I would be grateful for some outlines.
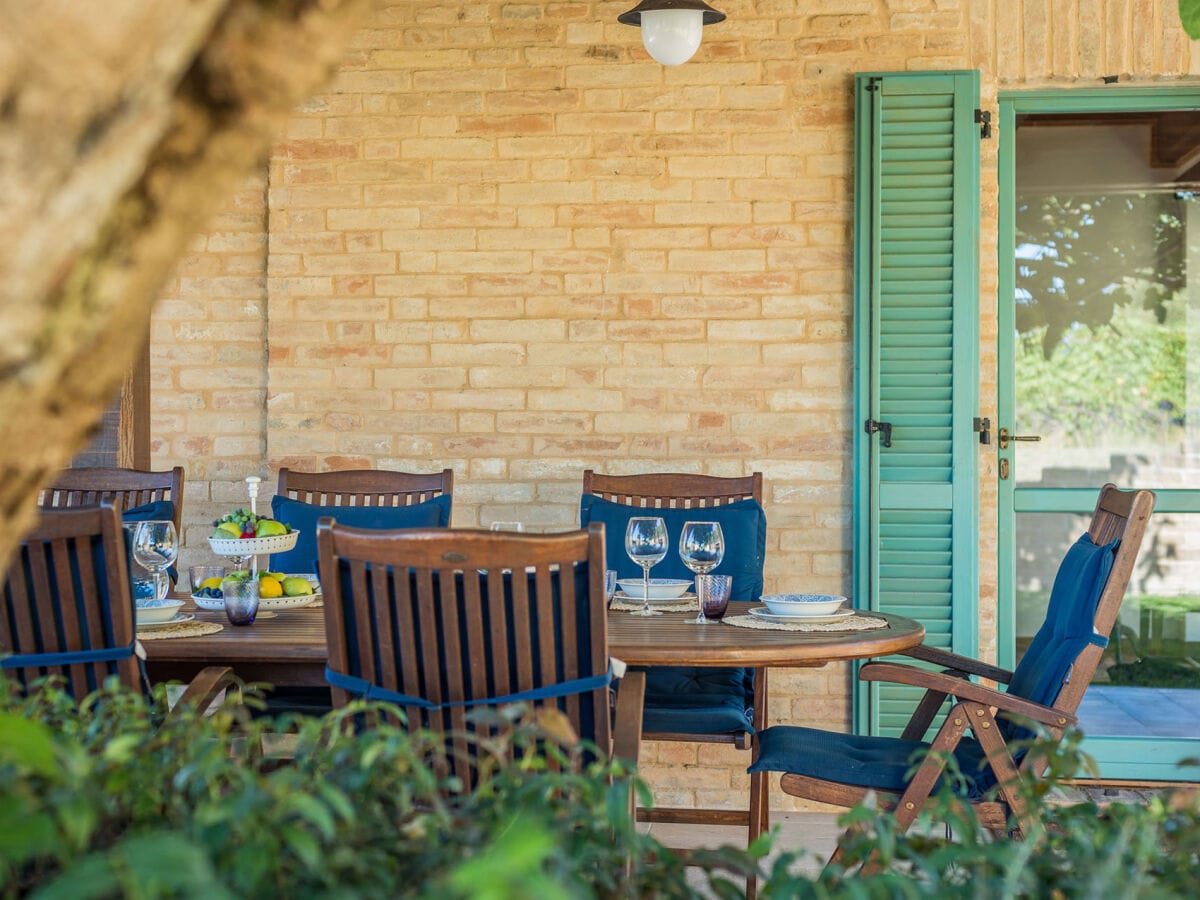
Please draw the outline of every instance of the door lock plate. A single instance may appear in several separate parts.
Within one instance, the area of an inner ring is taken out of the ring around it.
[[[1000,480],[1007,480],[1010,475],[1010,461],[1005,458],[1000,459],[998,464]]]

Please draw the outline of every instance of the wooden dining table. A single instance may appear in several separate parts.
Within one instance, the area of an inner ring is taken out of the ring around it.
[[[864,614],[886,620],[889,627],[870,631],[800,632],[741,628],[723,624],[705,626],[692,624],[693,613],[668,613],[648,619],[613,610],[608,615],[609,654],[633,666],[682,665],[768,667],[821,666],[830,662],[888,655],[917,646],[924,638],[925,630],[917,621],[890,614],[870,612]],[[193,609],[189,603],[183,610],[194,614],[198,620],[224,623],[223,631],[211,635],[144,641],[148,671],[153,681],[188,680],[206,665],[229,665],[246,682],[263,682],[278,686],[325,686],[324,669],[327,656],[323,612],[320,608],[282,610],[245,628],[229,625],[223,613]],[[732,603],[728,615],[744,614],[752,604]]]

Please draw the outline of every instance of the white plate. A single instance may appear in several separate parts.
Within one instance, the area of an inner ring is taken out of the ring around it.
[[[692,579],[680,579],[650,578],[648,594],[651,600],[660,599],[677,599],[692,586]],[[618,579],[618,586],[631,598],[640,599],[645,591],[643,579],[639,578]]]
[[[196,617],[191,613],[178,612],[173,618],[163,622],[151,623],[138,623],[135,630],[151,630],[169,627],[186,623],[192,621]]]
[[[670,604],[696,600],[697,595],[693,592],[685,592],[675,597],[657,597],[651,596],[648,601],[651,606],[663,604]],[[639,596],[630,596],[621,590],[614,593],[614,599],[623,601],[629,603],[641,603],[643,599]]]
[[[812,624],[828,624],[843,621],[856,615],[856,610],[846,610],[826,615],[779,615],[772,613],[764,607],[754,607],[749,610],[750,616],[768,621],[787,623],[788,622],[806,622]]]

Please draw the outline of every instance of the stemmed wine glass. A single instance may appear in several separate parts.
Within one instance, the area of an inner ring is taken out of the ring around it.
[[[649,606],[649,574],[651,567],[665,558],[668,548],[668,536],[664,521],[661,517],[634,517],[629,520],[625,538],[625,548],[631,560],[643,568],[643,608],[630,614],[637,616],[656,616],[662,613],[657,610],[651,610]]]
[[[681,532],[679,544],[679,554],[684,565],[696,575],[703,575],[708,573],[719,565],[723,558],[725,549],[722,530],[718,522],[689,521],[685,523]],[[711,624],[712,620],[707,619],[704,613],[703,598],[698,589],[699,612],[697,618],[692,620],[692,624]]]
[[[177,534],[173,522],[168,519],[140,522],[134,538],[133,554],[136,561],[153,574],[155,581],[155,599],[160,600],[166,597],[168,589],[166,570],[176,561],[179,551]]]

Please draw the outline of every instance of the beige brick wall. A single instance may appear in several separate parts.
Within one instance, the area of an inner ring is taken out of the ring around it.
[[[636,31],[615,22],[630,2],[444,3],[382,1],[329,89],[299,109],[269,161],[267,201],[251,186],[190,254],[154,324],[155,464],[188,466],[188,522],[200,522],[244,498],[240,478],[279,467],[456,469],[455,525],[518,519],[547,530],[576,524],[580,471],[675,470],[727,475],[763,470],[767,486],[769,587],[839,592],[850,589],[852,74],[862,71],[980,68],[985,106],[995,109],[997,91],[1038,86],[1094,86],[1103,74],[1139,83],[1187,75],[1200,61],[1178,26],[1174,0],[723,0],[729,21],[709,29],[694,61],[668,70],[647,59]],[[745,755],[666,745],[648,748],[645,770],[665,803],[743,803]],[[835,727],[848,724],[848,672],[841,667],[776,673],[770,719]],[[996,140],[983,143],[981,314],[984,415],[995,416]],[[984,648],[995,651],[995,458],[981,452],[982,611]],[[203,555],[203,528],[189,530],[189,554]]]

